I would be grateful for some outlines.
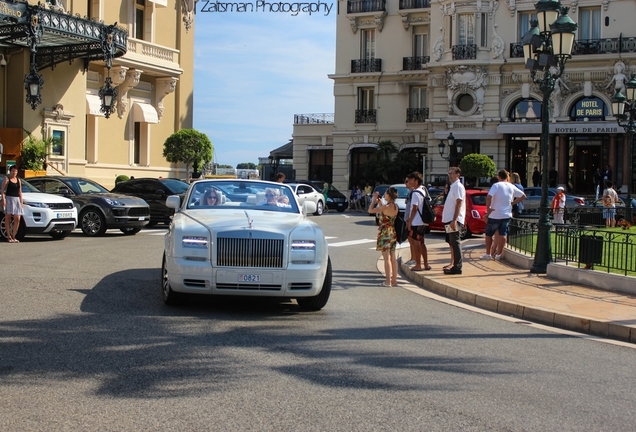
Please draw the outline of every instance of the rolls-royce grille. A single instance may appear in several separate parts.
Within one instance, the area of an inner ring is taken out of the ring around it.
[[[283,268],[283,257],[284,239],[260,239],[238,238],[218,238],[217,245],[217,266],[222,267],[246,267],[269,268]]]
[[[72,209],[74,205],[72,204],[74,203],[48,203],[49,208],[55,210],[59,210]]]

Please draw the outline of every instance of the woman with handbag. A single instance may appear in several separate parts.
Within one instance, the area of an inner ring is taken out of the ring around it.
[[[381,251],[384,259],[385,278],[385,282],[380,283],[380,287],[397,286],[397,273],[398,269],[396,253],[396,245],[397,241],[396,232],[394,228],[394,223],[398,213],[398,207],[395,201],[398,195],[397,189],[389,187],[385,193],[384,198],[387,202],[383,206],[378,192],[375,193],[369,207],[369,213],[372,214],[380,213],[376,250]]]

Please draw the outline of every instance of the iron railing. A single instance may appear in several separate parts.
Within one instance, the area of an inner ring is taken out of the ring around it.
[[[347,3],[347,13],[357,13],[368,12],[385,11],[386,5],[386,0],[349,0]]]
[[[593,39],[583,40],[575,40],[572,51],[572,55],[614,54],[615,53],[632,53],[636,52],[636,37],[620,37],[616,38]],[[510,58],[524,58],[522,42],[514,42],[510,44]]]
[[[360,73],[381,72],[382,60],[374,58],[368,59],[357,59],[351,60],[351,73]]]
[[[576,263],[579,268],[593,269],[609,273],[636,276],[636,260],[632,257],[636,256],[636,232],[631,230],[591,228],[570,224],[554,224],[553,228],[551,244],[553,262]],[[519,252],[534,256],[538,232],[538,222],[534,220],[513,218],[509,226],[508,247]]]
[[[334,124],[334,113],[321,113],[319,114],[294,114],[294,124]]]
[[[429,108],[407,108],[406,119],[406,123],[417,122],[423,122],[429,118]]]
[[[453,60],[457,60],[476,59],[477,51],[477,45],[473,44],[467,45],[456,45],[452,46],[452,52]]]
[[[375,108],[370,110],[356,110],[355,113],[355,123],[376,123],[376,112]]]
[[[411,9],[430,8],[430,0],[400,0],[399,3],[399,9]]]
[[[415,56],[411,57],[403,57],[403,70],[423,70],[426,64],[430,62],[430,56]]]

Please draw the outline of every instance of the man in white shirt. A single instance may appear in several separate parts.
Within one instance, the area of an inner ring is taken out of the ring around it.
[[[450,167],[448,172],[449,178],[451,183],[442,214],[442,222],[444,223],[448,238],[447,240],[451,249],[451,258],[452,266],[443,270],[445,274],[462,274],[462,256],[460,238],[460,233],[465,222],[466,204],[466,194],[464,186],[459,180],[461,173],[460,167]]]
[[[486,241],[486,253],[480,258],[485,259],[494,259],[499,261],[507,240],[509,222],[512,217],[512,206],[524,200],[526,197],[525,193],[508,181],[508,171],[501,169],[497,175],[499,181],[491,186],[486,201],[487,213],[483,216],[487,223],[485,231]],[[490,253],[495,232],[500,233],[495,242],[495,254],[493,258]]]
[[[425,241],[426,226],[422,220],[421,215],[425,197],[427,197],[427,192],[422,186],[423,181],[422,176],[419,172],[413,172],[407,175],[408,187],[412,189],[410,202],[411,206],[410,213],[405,215],[407,226],[409,230],[410,243],[412,247],[413,260],[415,261],[415,266],[410,270],[415,271],[432,270],[428,263],[428,256]]]

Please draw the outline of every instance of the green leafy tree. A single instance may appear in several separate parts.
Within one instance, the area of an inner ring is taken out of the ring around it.
[[[212,143],[206,135],[193,129],[182,129],[172,134],[164,143],[163,155],[167,161],[175,163],[180,162],[185,163],[187,173],[191,165],[196,170],[203,165],[208,163],[212,160],[213,148]]]
[[[227,164],[220,164],[216,166],[219,168],[234,168],[231,165]]]
[[[378,142],[376,152],[361,168],[362,179],[356,179],[356,182],[360,183],[364,179],[380,180],[380,182],[387,183],[392,180],[392,170],[393,172],[392,162],[398,151],[397,147],[389,140],[382,140]]]
[[[239,163],[236,167],[236,169],[257,169],[257,168],[256,164],[250,162],[248,163]]]
[[[20,168],[26,170],[42,170],[46,161],[52,142],[52,138],[40,139],[30,134],[24,142],[22,146],[20,160]]]
[[[470,180],[474,179],[476,185],[478,182],[480,177],[491,177],[495,175],[496,171],[496,166],[493,160],[486,155],[472,153],[463,158],[460,163],[460,169],[465,177]]]

